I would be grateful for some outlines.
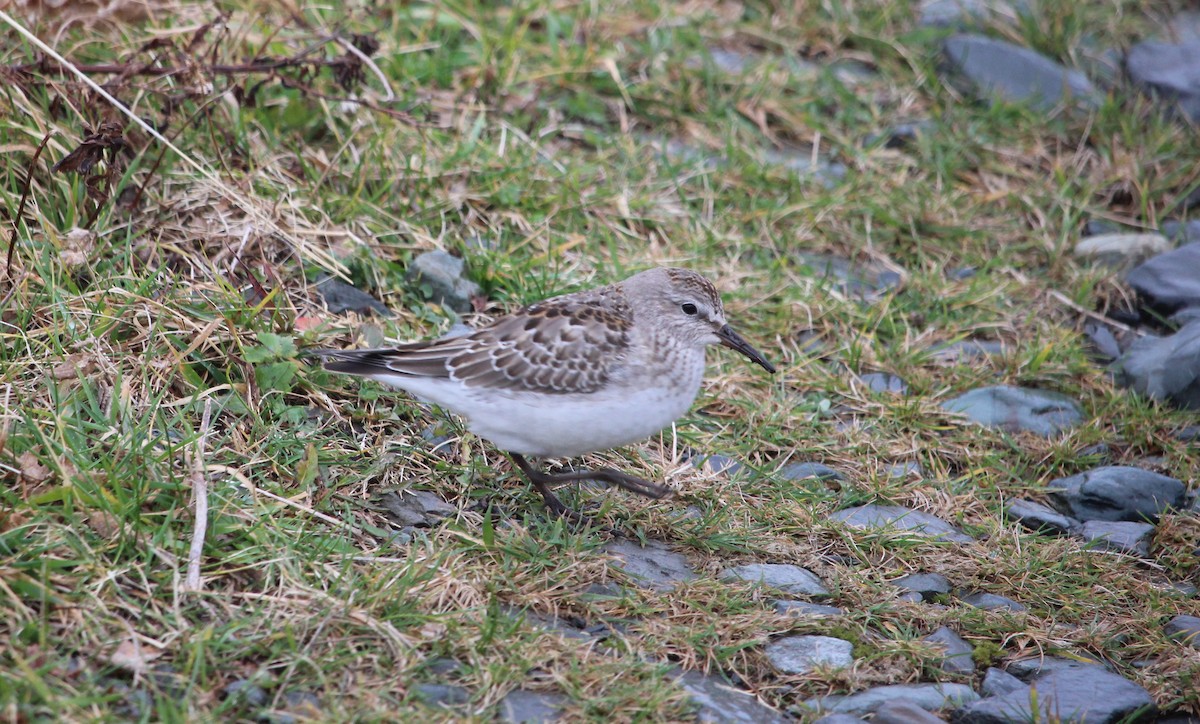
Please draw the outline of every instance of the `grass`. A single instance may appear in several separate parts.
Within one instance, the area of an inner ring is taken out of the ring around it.
[[[1111,271],[1081,264],[1069,254],[1083,223],[1096,217],[1153,229],[1197,182],[1195,132],[1123,87],[1090,116],[984,105],[947,85],[938,73],[938,34],[916,28],[909,4],[556,2],[341,5],[288,15],[275,5],[236,0],[221,26],[209,5],[176,5],[136,22],[28,25],[76,63],[243,63],[254,57],[340,56],[331,34],[369,33],[396,100],[386,102],[371,70],[347,92],[327,67],[310,74],[130,76],[117,94],[217,175],[213,183],[130,125],[127,150],[100,160],[101,181],[50,170],[112,113],[73,81],[53,73],[11,74],[0,93],[1,192],[11,221],[33,170],[0,309],[0,714],[7,720],[252,719],[274,711],[321,719],[489,718],[513,688],[563,692],[573,719],[681,719],[690,711],[672,667],[724,673],[780,710],[817,695],[934,678],[976,683],[986,665],[1044,653],[1098,656],[1153,693],[1159,707],[1200,714],[1198,652],[1167,639],[1161,625],[1176,614],[1200,615],[1200,604],[1173,584],[1200,584],[1200,522],[1193,513],[1165,515],[1148,560],[1096,553],[1078,542],[1030,534],[1002,517],[1006,499],[1042,496],[1046,482],[1099,464],[1087,448],[1103,442],[1111,463],[1154,467],[1196,486],[1196,449],[1172,435],[1195,419],[1116,387],[1083,347],[1080,315],[1051,292],[1102,313],[1131,303]],[[435,336],[457,320],[404,278],[410,259],[436,247],[461,255],[487,301],[466,319],[477,324],[550,294],[588,287],[658,264],[685,264],[718,280],[734,323],[781,368],[774,378],[718,352],[699,402],[673,431],[631,448],[588,457],[675,485],[683,497],[664,504],[591,490],[563,493],[572,505],[597,504],[602,520],[685,553],[702,577],[669,593],[629,589],[613,597],[588,594],[593,583],[624,580],[602,549],[609,536],[551,520],[500,452],[407,397],[300,364],[296,350]],[[1038,2],[1039,22],[997,20],[988,31],[1075,63],[1089,46],[1126,43],[1156,29],[1166,10],[1147,16],[1137,2]],[[1055,440],[976,429],[944,414],[941,400],[994,382],[1052,388],[1081,400],[1087,422]],[[723,567],[762,560],[807,566],[828,582],[844,617],[804,620],[775,616],[770,592],[715,580]],[[964,527],[981,541],[965,546],[846,529],[828,519],[839,508],[876,501],[913,506]],[[853,669],[781,679],[765,662],[763,644],[784,632],[837,634],[856,644]],[[914,571],[941,571],[960,589],[999,593],[1029,606],[1022,614],[898,602],[889,582]],[[822,276],[803,255],[815,252],[903,271],[899,289],[865,301]],[[401,530],[378,503],[385,491],[428,489],[458,510],[433,527]],[[311,285],[321,273],[336,273],[385,302],[395,316],[329,315]],[[938,674],[937,652],[918,639],[945,624],[977,646],[974,677]],[[810,146],[847,169],[829,182],[760,162],[766,149]],[[209,510],[198,591],[185,585],[198,469],[207,481]],[[618,633],[589,646],[537,624],[538,616],[608,624]],[[946,360],[932,346],[971,338],[1004,342],[1004,356]],[[471,698],[451,714],[421,702],[418,684],[461,684]],[[729,454],[753,470],[732,479],[688,464],[687,450]],[[905,150],[865,140],[898,122],[935,119]],[[822,461],[844,479],[787,481],[772,473],[793,461]],[[872,394],[857,377],[878,370],[902,376],[911,395]],[[741,76],[723,73],[707,55],[712,46],[755,55]],[[33,63],[38,53],[7,28],[0,63]],[[450,438],[435,451],[423,434],[434,423]],[[888,476],[895,463],[919,463],[921,475]],[[866,77],[832,71],[830,65],[864,63]],[[259,691],[227,692],[239,680]]]

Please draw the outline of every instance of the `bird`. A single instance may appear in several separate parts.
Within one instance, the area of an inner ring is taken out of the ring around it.
[[[469,431],[507,453],[543,499],[546,509],[559,516],[580,519],[551,490],[562,483],[589,480],[604,482],[646,497],[660,499],[672,493],[669,488],[608,467],[553,474],[537,470],[528,458],[569,458],[634,443],[657,433],[686,413],[698,394],[704,376],[706,347],[718,344],[740,353],[773,375],[777,369],[728,324],[720,295],[708,278],[690,269],[660,266],[637,273],[617,283],[541,300],[462,336],[409,343],[387,348],[351,350],[319,349],[308,350],[328,371],[369,378],[399,389],[462,417]]]

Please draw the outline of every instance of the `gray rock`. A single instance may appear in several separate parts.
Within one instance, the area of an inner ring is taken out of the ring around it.
[[[796,260],[812,270],[815,276],[833,282],[835,287],[849,296],[864,299],[875,298],[899,286],[901,279],[896,270],[879,264],[858,264],[844,258],[831,255],[810,253],[799,253]]]
[[[1007,664],[1007,672],[1021,680],[1028,682],[1051,673],[1084,669],[1089,670],[1094,669],[1107,670],[1103,663],[1095,660],[1083,659],[1073,659],[1054,657],[1044,657],[1019,660]]]
[[[919,478],[923,476],[923,472],[919,463],[911,461],[909,462],[895,463],[888,466],[885,472],[886,476],[891,479],[914,477]]]
[[[1010,693],[1029,690],[1029,686],[1014,676],[998,668],[991,667],[987,669],[981,684],[981,690],[985,697],[1001,696]]]
[[[1079,521],[1059,513],[1048,506],[1027,499],[1019,498],[1011,501],[1005,511],[1008,517],[1019,522],[1025,528],[1038,532],[1044,532],[1065,535],[1070,533],[1072,529],[1078,525]]]
[[[418,490],[390,491],[379,496],[376,503],[395,523],[401,526],[427,527],[432,526],[442,519],[458,512],[456,507],[447,503],[430,491]]]
[[[708,676],[695,671],[689,671],[675,679],[690,696],[690,701],[696,708],[695,715],[697,721],[703,724],[717,724],[725,722],[738,722],[744,724],[782,724],[788,720],[777,711],[763,704],[753,695],[735,688],[716,676]]]
[[[897,506],[867,504],[845,509],[836,512],[830,517],[856,529],[886,529],[909,532],[919,535],[960,543],[967,543],[974,540],[948,523],[930,514]]]
[[[885,148],[892,149],[900,149],[910,147],[919,137],[935,133],[936,127],[931,120],[923,120],[907,123],[903,123],[892,126],[882,133],[872,133],[864,138],[864,146],[871,147],[882,141]]]
[[[1012,15],[1014,11],[1007,3],[1000,0],[922,0],[919,6],[919,26],[926,27],[964,29],[969,26],[985,24],[994,14]]]
[[[417,695],[423,702],[431,706],[446,707],[452,707],[467,704],[470,700],[470,694],[464,687],[453,685],[430,683],[422,683],[415,686]]]
[[[725,569],[718,575],[721,581],[746,581],[758,583],[792,594],[814,597],[827,597],[830,593],[819,577],[806,569],[791,564],[748,564]]]
[[[740,75],[757,59],[738,51],[719,48],[709,48],[709,54],[714,66],[721,72],[733,75]]]
[[[370,295],[348,284],[328,275],[322,275],[314,285],[317,292],[322,298],[331,313],[340,314],[350,311],[360,312],[373,311],[385,317],[392,317],[392,312],[382,303]]]
[[[791,636],[773,641],[766,646],[764,653],[767,659],[776,670],[784,674],[806,674],[820,667],[829,668],[846,668],[853,663],[852,650],[854,646],[851,642],[832,637],[811,635]]]
[[[687,458],[697,469],[705,470],[731,478],[750,470],[739,461],[728,456],[717,454],[692,454]]]
[[[1194,272],[1200,268],[1200,242],[1193,242],[1152,258],[1130,271],[1125,279],[1139,294],[1160,310],[1169,313],[1181,307],[1200,305],[1200,275]]]
[[[1174,220],[1166,220],[1161,223],[1160,228],[1160,233],[1174,242],[1185,244],[1200,242],[1200,219],[1193,219],[1184,223]]]
[[[463,669],[463,664],[455,659],[447,657],[440,657],[427,662],[423,667],[423,670],[431,675],[443,677],[459,672]]]
[[[945,576],[935,573],[918,573],[905,576],[892,582],[896,586],[904,590],[919,593],[922,600],[932,600],[940,595],[948,595],[953,588],[951,583]]]
[[[943,719],[910,702],[900,701],[893,701],[884,704],[876,710],[871,720],[872,724],[942,724]]]
[[[950,628],[943,626],[924,638],[924,641],[941,646],[945,652],[940,663],[942,669],[947,672],[958,674],[970,674],[974,672],[975,666],[972,656],[974,648]]]
[[[850,714],[830,714],[815,720],[812,724],[865,724],[865,720]]]
[[[868,373],[861,375],[860,379],[867,385],[869,390],[876,393],[889,393],[903,395],[908,395],[908,384],[901,377],[888,373]]]
[[[949,37],[943,45],[944,52],[952,67],[968,79],[985,97],[1010,102],[1027,103],[1035,109],[1047,111],[1062,105],[1079,102],[1088,107],[1096,106],[1102,96],[1083,73],[1069,69],[1033,50],[981,35],[963,34]]]
[[[1094,260],[1104,265],[1116,268],[1121,268],[1141,263],[1153,256],[1167,252],[1173,248],[1171,243],[1165,236],[1155,233],[1115,233],[1091,236],[1078,242],[1074,249],[1074,256],[1081,258]]]
[[[1008,598],[994,594],[983,592],[974,592],[960,597],[963,602],[974,607],[986,610],[1006,609],[1017,612],[1022,612],[1028,610],[1023,604]]]
[[[798,462],[789,464],[779,470],[775,475],[781,480],[799,480],[811,478],[841,480],[844,476],[836,470],[824,464],[812,462]]]
[[[1142,716],[1154,713],[1154,703],[1148,692],[1141,687],[1100,667],[1093,666],[1054,671],[1036,679],[1030,687],[1036,691],[1018,690],[972,703],[955,714],[956,724],[1011,724],[1015,722],[1042,721],[1080,722],[1104,724],[1133,720],[1135,714]]]
[[[1122,381],[1135,390],[1153,399],[1169,402],[1183,409],[1200,409],[1200,318],[1189,322],[1175,333],[1164,337],[1144,337],[1134,342],[1121,358],[1119,363],[1122,373]],[[1200,281],[1200,274],[1195,275]]]
[[[502,699],[499,705],[498,720],[513,724],[540,724],[558,721],[563,707],[568,701],[567,697],[559,693],[536,692],[524,689],[515,689]]]
[[[785,600],[775,600],[773,605],[777,614],[805,617],[839,616],[844,614],[843,610],[837,607],[812,603],[803,601]]]
[[[697,576],[685,557],[669,548],[666,544],[658,541],[648,541],[646,547],[640,547],[636,542],[629,540],[617,540],[605,546],[604,552],[617,557],[621,563],[613,565],[630,577],[635,585],[644,588],[663,591],[675,588],[679,583],[694,580]]]
[[[433,251],[420,254],[412,260],[406,275],[409,283],[418,286],[430,301],[461,313],[472,309],[471,299],[481,294],[479,285],[463,277],[464,263],[462,259],[453,256],[443,251]]]
[[[761,152],[761,160],[765,165],[776,166],[795,172],[802,176],[810,176],[818,180],[827,188],[832,188],[845,177],[847,170],[844,165],[830,161],[819,154],[814,154],[812,147],[799,147],[786,146],[779,148],[770,147]]]
[[[1200,40],[1193,39],[1182,43],[1168,43],[1156,41],[1143,41],[1131,47],[1126,57],[1126,69],[1131,80],[1144,91],[1161,98],[1175,107],[1194,122],[1200,121]]]
[[[1165,633],[1172,638],[1180,639],[1185,644],[1200,650],[1200,617],[1184,615],[1178,615],[1168,622],[1164,628]]]
[[[1152,525],[1144,523],[1129,522],[1085,521],[1079,530],[1080,537],[1099,548],[1121,552],[1148,558],[1150,542],[1154,529]]]
[[[872,713],[885,703],[893,701],[906,701],[928,711],[934,711],[946,708],[963,706],[979,700],[979,696],[969,686],[953,683],[924,683],[880,686],[851,695],[835,695],[813,698],[804,702],[804,706],[813,711],[863,715]]]
[[[1086,472],[1052,481],[1047,486],[1048,494],[1056,506],[1082,521],[1157,521],[1160,514],[1174,508],[1184,507],[1186,500],[1186,487],[1179,480],[1147,470],[1123,466],[1104,466]]]
[[[935,360],[946,364],[962,361],[968,361],[985,357],[1002,356],[1008,351],[1006,347],[1001,341],[979,340],[963,340],[957,342],[934,345],[930,350]]]
[[[1108,360],[1114,360],[1124,354],[1124,347],[1121,342],[1113,332],[1109,325],[1094,320],[1090,320],[1084,323],[1083,331],[1097,353]],[[1125,335],[1127,339],[1132,335]]]
[[[222,689],[226,698],[233,698],[242,702],[252,708],[259,708],[268,704],[269,696],[265,690],[248,680],[244,679],[238,679],[229,683]]]
[[[977,268],[968,266],[969,267],[956,267],[948,270],[946,273],[947,278],[953,281],[964,281],[973,278],[978,272]]]
[[[965,414],[973,422],[1011,432],[1026,431],[1046,437],[1054,436],[1069,428],[1076,426],[1082,419],[1082,412],[1076,402],[1062,394],[1035,389],[1002,385],[976,389],[943,403],[942,407],[948,411]]]

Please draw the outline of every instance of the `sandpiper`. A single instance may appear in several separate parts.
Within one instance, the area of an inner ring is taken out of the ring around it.
[[[547,299],[504,317],[465,336],[366,350],[314,350],[329,371],[368,377],[393,386],[463,417],[470,431],[508,453],[555,514],[576,517],[551,491],[553,485],[580,480],[603,481],[650,498],[663,498],[671,489],[610,468],[555,474],[535,470],[526,457],[572,457],[639,441],[667,427],[689,409],[701,387],[707,345],[718,344],[738,351],[773,374],[776,368],[727,324],[719,294],[708,279],[682,267],[646,270],[615,284]]]

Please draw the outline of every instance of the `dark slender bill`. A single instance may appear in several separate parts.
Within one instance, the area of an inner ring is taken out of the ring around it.
[[[776,368],[762,356],[762,354],[753,347],[727,324],[720,329],[717,333],[722,345],[739,352],[761,366],[767,371],[772,374],[776,372]]]

